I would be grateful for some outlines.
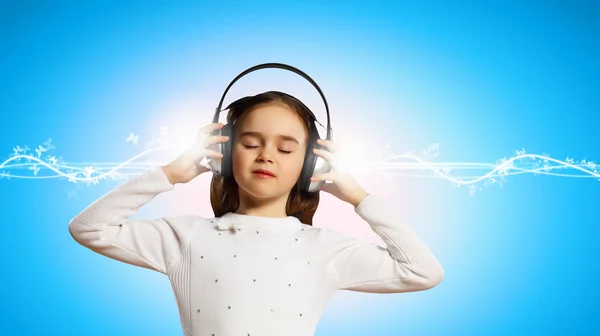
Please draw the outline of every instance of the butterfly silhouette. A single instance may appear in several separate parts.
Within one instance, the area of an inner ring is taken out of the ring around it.
[[[14,149],[13,147],[14,156],[20,155],[18,154],[24,151],[23,150],[20,146],[17,145]]]
[[[77,193],[76,189],[70,189],[72,190],[68,190],[67,195],[68,199],[70,199],[78,196]]]
[[[83,173],[88,179],[95,171],[93,167],[94,166],[89,166],[85,168]]]
[[[37,176],[37,174],[40,170],[40,169],[36,164],[32,164],[34,165],[31,165],[28,169],[33,171],[34,172],[34,176]]]
[[[42,153],[47,151],[47,149],[43,147],[40,144],[37,149],[35,149],[36,154],[37,152],[38,158],[42,156],[41,155]]]
[[[135,145],[137,145],[139,137],[139,135],[134,135],[134,134],[132,131],[128,137],[127,137],[125,141],[127,142],[131,142]]]
[[[52,138],[50,138],[42,144],[45,146],[46,150],[51,150],[57,148],[53,145],[52,144]]]
[[[476,187],[475,185],[469,185],[469,194],[470,196],[474,196],[475,195]]]
[[[76,183],[77,182],[76,177],[78,173],[76,172],[72,173],[69,173],[68,176],[68,181],[74,183]]]
[[[439,143],[434,143],[429,146],[428,146],[427,150],[428,152],[432,152],[438,149],[439,147]]]

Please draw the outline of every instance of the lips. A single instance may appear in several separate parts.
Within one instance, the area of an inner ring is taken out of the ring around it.
[[[254,170],[253,173],[258,174],[263,174],[268,175],[274,177],[275,177],[275,174],[268,170],[260,169],[256,170]]]

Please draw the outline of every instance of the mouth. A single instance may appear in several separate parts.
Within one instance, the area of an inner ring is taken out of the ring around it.
[[[253,173],[256,176],[262,178],[271,178],[275,177],[275,174],[267,170],[259,169],[258,170],[254,170]]]

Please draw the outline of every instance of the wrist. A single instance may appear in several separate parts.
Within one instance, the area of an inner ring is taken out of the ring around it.
[[[360,192],[359,195],[350,202],[355,208],[369,195],[367,192],[363,190],[363,191]]]
[[[176,174],[173,173],[173,170],[171,166],[167,165],[161,167],[162,170],[165,175],[170,183],[174,185],[178,183],[178,181],[176,177]]]

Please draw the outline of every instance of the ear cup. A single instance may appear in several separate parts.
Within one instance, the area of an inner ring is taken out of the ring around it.
[[[301,191],[307,193],[312,193],[319,190],[325,182],[323,181],[312,182],[309,178],[331,171],[331,168],[327,161],[313,153],[313,149],[319,147],[315,141],[320,138],[313,121],[311,134],[302,170],[299,183]]]
[[[307,174],[311,174],[308,178],[308,187],[306,191],[310,193],[316,192],[321,189],[321,188],[325,183],[325,181],[320,181],[310,182],[310,178],[321,174],[326,173],[331,171],[331,167],[329,163],[324,159],[320,157],[313,154],[314,158],[314,166],[310,171],[309,169]]]
[[[308,192],[310,184],[310,179],[313,175],[314,169],[316,162],[316,155],[312,151],[315,146],[308,144],[306,152],[303,165],[300,176],[299,184],[301,192]]]
[[[230,137],[228,141],[211,145],[207,148],[209,149],[223,154],[223,158],[211,158],[209,164],[213,173],[213,174],[223,176],[233,176],[232,167],[232,145],[233,143],[232,126],[226,123],[220,130],[213,133],[213,135],[217,135],[228,136]]]
[[[221,134],[224,136],[229,136],[229,141],[221,143],[222,152],[223,156],[221,160],[221,174],[225,177],[229,177],[233,176],[232,154],[233,140],[233,126],[230,124],[225,124],[221,130]]]

